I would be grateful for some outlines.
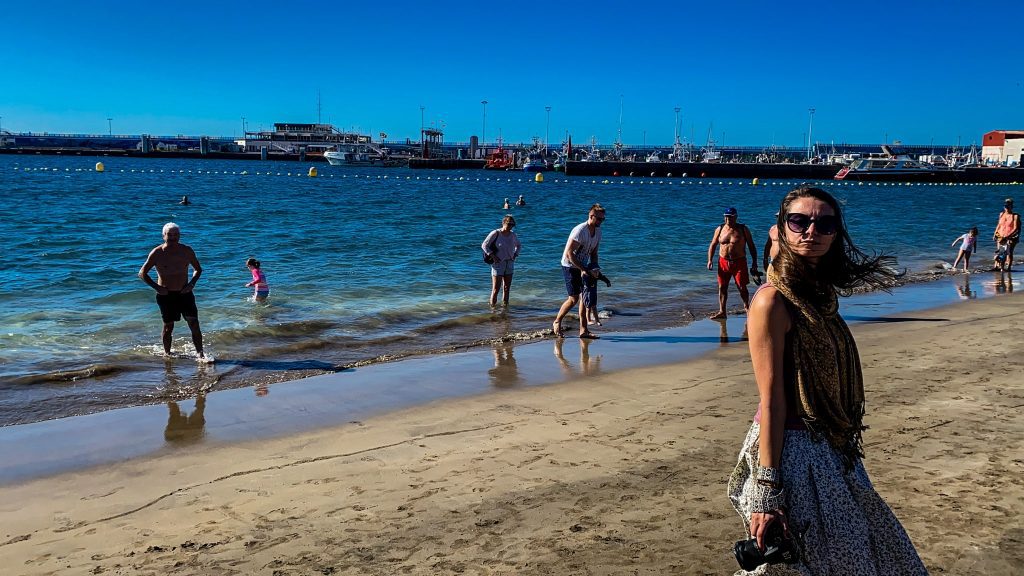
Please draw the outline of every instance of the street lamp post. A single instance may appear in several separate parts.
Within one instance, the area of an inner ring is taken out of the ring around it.
[[[550,116],[551,106],[545,106],[546,116],[545,144],[544,151],[545,149],[545,156],[547,155],[548,147],[549,136]]]
[[[242,127],[242,137],[244,140],[246,133],[246,119],[243,115],[243,117],[241,117]]]
[[[112,136],[112,118],[107,117],[108,125],[108,136]]]
[[[807,157],[809,161],[811,159],[812,151],[812,138],[813,116],[815,112],[815,108],[809,108],[809,126],[807,136]]]
[[[486,107],[489,101],[485,100],[481,100],[482,108],[482,123],[481,144],[481,148],[483,148],[486,140]]]

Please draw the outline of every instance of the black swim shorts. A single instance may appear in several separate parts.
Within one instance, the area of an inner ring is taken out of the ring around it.
[[[172,323],[179,320],[184,316],[186,319],[191,318],[198,318],[198,312],[194,294],[192,291],[185,293],[178,291],[170,291],[165,295],[156,294],[156,301],[160,309],[162,318],[165,323]]]

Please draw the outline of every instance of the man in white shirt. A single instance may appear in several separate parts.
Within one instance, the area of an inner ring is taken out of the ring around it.
[[[588,330],[586,303],[587,298],[581,297],[585,289],[596,292],[596,280],[600,274],[598,267],[598,250],[601,237],[601,225],[605,219],[606,211],[600,204],[595,204],[590,208],[588,220],[574,227],[568,238],[562,257],[561,263],[567,294],[567,298],[563,303],[552,325],[556,337],[563,337],[561,322],[564,317],[574,306],[579,305],[580,327],[579,338],[595,339],[600,337]],[[593,300],[596,293],[589,299]]]

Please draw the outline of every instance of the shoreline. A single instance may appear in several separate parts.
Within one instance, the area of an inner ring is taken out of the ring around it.
[[[618,370],[553,386],[520,386],[489,394],[442,400],[283,437],[184,445],[152,455],[1,487],[5,524],[0,549],[24,575],[71,571],[300,573],[419,574],[493,573],[688,574],[725,573],[736,569],[729,550],[744,531],[725,494],[725,483],[757,403],[746,347],[705,342],[713,351],[690,360]],[[947,574],[1016,573],[1024,566],[1024,482],[1019,477],[1022,442],[1020,366],[1021,293],[882,317],[878,312],[895,304],[891,298],[873,297],[858,307],[853,329],[864,365],[868,404],[865,464],[875,486],[903,523],[930,571]],[[228,415],[221,426],[227,430],[244,424]],[[977,345],[970,351],[958,347],[965,340]]]
[[[552,340],[549,325],[550,317],[537,307],[514,308],[509,312],[499,309],[484,313],[460,316],[458,320],[439,320],[433,326],[421,327],[400,338],[387,338],[362,350],[375,355],[360,356],[358,349],[342,344],[299,355],[287,352],[283,355],[219,354],[215,339],[207,342],[218,362],[212,366],[196,366],[185,354],[168,361],[151,357],[84,365],[73,370],[63,370],[21,378],[24,382],[13,382],[14,389],[23,391],[7,408],[0,428],[54,420],[137,406],[151,406],[190,398],[201,392],[267,387],[317,376],[337,374],[384,364],[508,346],[519,346]],[[652,330],[682,328],[705,319],[717,309],[714,294],[706,289],[686,292],[678,299],[645,301],[620,293],[601,312],[609,316],[598,330],[632,335]],[[976,274],[970,277],[940,269],[933,265],[902,278],[896,289],[934,282],[940,283],[975,278],[975,287],[988,276]],[[732,290],[731,313],[742,313],[737,294]],[[571,327],[574,314],[564,324]]]
[[[745,315],[732,314],[726,323],[702,318],[676,327],[634,332],[601,331],[602,338],[595,342],[545,337],[525,342],[493,342],[459,350],[419,355],[301,378],[212,391],[198,391],[152,403],[48,420],[0,427],[0,455],[6,464],[0,472],[0,486],[37,477],[100,466],[116,461],[162,454],[183,445],[218,444],[279,437],[359,421],[393,411],[459,398],[562,383],[612,372],[684,362],[698,358],[720,347],[744,341]],[[907,283],[892,292],[866,292],[842,299],[843,316],[852,324],[891,315],[944,306],[964,299],[954,281],[980,277],[976,274],[969,277],[946,275],[933,282]],[[973,295],[985,298],[998,295],[996,287]],[[197,411],[196,400],[203,397],[202,409]]]

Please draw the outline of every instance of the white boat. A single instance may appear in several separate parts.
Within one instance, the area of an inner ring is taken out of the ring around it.
[[[645,161],[649,163],[653,163],[662,162],[659,151],[655,151],[647,156]]]
[[[357,146],[355,147],[342,147],[348,149],[340,150],[336,150],[324,152],[324,158],[333,166],[347,166],[351,167],[360,166],[393,167],[404,165],[403,159],[393,158],[378,149],[375,151],[366,146]]]
[[[883,153],[857,159],[842,169],[834,176],[834,180],[859,181],[891,181],[934,182],[953,182],[960,181],[963,174],[963,169],[955,169],[945,165],[939,166],[921,161],[904,154],[896,154],[887,146],[882,146]]]

